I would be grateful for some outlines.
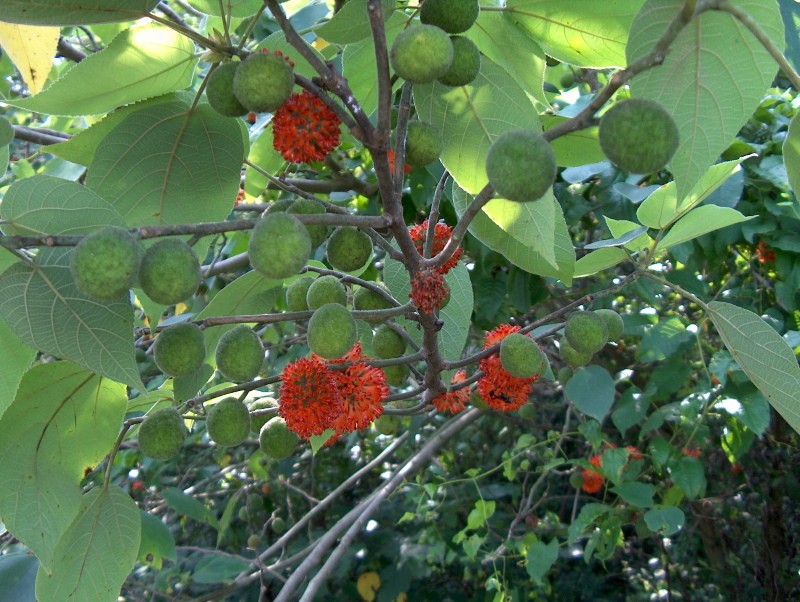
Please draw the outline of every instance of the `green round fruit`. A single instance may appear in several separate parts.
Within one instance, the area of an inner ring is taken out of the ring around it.
[[[234,94],[233,89],[233,81],[235,73],[240,63],[238,62],[228,62],[219,65],[207,78],[206,89],[206,94],[208,102],[215,111],[225,116],[234,117],[245,115],[248,111],[239,101]]]
[[[609,341],[616,341],[622,336],[624,325],[622,318],[617,312],[611,309],[598,309],[593,312],[604,320],[607,328]]]
[[[442,29],[431,25],[413,24],[398,35],[393,43],[390,53],[390,60],[393,68],[397,75],[412,83],[428,83],[432,82],[446,73],[453,59],[453,45],[447,33]]]
[[[400,357],[404,354],[406,347],[406,343],[405,339],[388,325],[384,324],[377,328],[373,337],[373,350],[376,357],[380,359],[390,359]]]
[[[564,334],[567,340],[574,349],[582,353],[593,354],[599,351],[608,341],[608,331],[604,319],[592,312],[586,311],[579,311],[571,314],[567,319],[564,329]]]
[[[262,539],[260,535],[256,534],[253,534],[248,537],[247,542],[247,548],[253,550],[257,550],[262,543]]]
[[[420,19],[422,23],[436,26],[451,34],[462,33],[471,27],[479,16],[479,0],[424,0],[420,12]]]
[[[167,327],[157,335],[153,349],[154,360],[159,369],[168,376],[183,376],[197,371],[202,365],[206,355],[205,342],[203,332],[196,324],[186,322]]]
[[[283,518],[278,516],[273,519],[270,525],[271,530],[277,535],[283,534],[286,530],[286,524]]]
[[[265,213],[278,212],[284,212],[295,203],[295,199],[284,198],[271,202],[268,207],[265,211]]]
[[[557,380],[563,385],[572,377],[573,371],[571,367],[567,366],[562,366],[558,371],[557,376]]]
[[[264,397],[254,402],[249,405],[249,411],[252,412],[257,410],[278,408],[278,403],[274,398],[268,397]],[[277,417],[277,413],[276,413],[254,416],[251,413],[251,431],[258,433],[265,424],[272,419]]]
[[[350,272],[362,268],[372,256],[373,251],[372,240],[367,234],[355,227],[343,226],[337,228],[328,240],[326,256],[329,264],[335,269],[344,272]]]
[[[248,248],[251,266],[260,273],[269,278],[280,280],[296,274],[304,267],[310,256],[312,248],[310,236],[304,225],[292,215],[284,212],[266,213],[256,224],[251,233]]]
[[[294,214],[322,214],[326,213],[326,209],[323,204],[312,199],[301,198],[295,201],[286,209],[287,213]],[[326,240],[330,232],[329,226],[322,224],[310,224],[305,226],[311,239],[312,248],[316,248]]]
[[[473,41],[468,38],[460,36],[455,36],[451,38],[454,50],[454,58],[447,72],[437,80],[447,86],[456,87],[466,85],[470,83],[476,78],[480,71],[481,59],[480,51]]]
[[[183,419],[179,412],[173,407],[159,409],[147,416],[141,424],[138,433],[138,440],[140,451],[145,455],[154,459],[164,461],[169,460],[177,456],[183,445],[187,432]]]
[[[249,520],[249,514],[247,511],[246,507],[241,507],[238,512],[238,517],[241,521],[246,522],[250,521]]]
[[[351,349],[357,340],[357,329],[355,320],[349,310],[342,305],[335,303],[329,303],[316,310],[309,321],[307,335],[309,348],[314,353],[325,359],[333,359],[341,357]]]
[[[355,290],[353,297],[353,308],[356,310],[370,311],[388,309],[394,306],[391,302],[375,292],[367,288],[360,287]],[[385,321],[385,318],[360,318],[369,323],[375,324]],[[389,292],[383,284],[378,285],[389,293]]]
[[[293,312],[307,311],[309,308],[307,302],[307,293],[310,286],[315,279],[311,277],[303,277],[292,282],[286,289],[286,303],[288,311]]]
[[[225,378],[234,382],[241,382],[250,381],[258,375],[264,359],[264,351],[259,336],[250,328],[244,325],[239,325],[221,335],[216,348],[215,355],[217,367],[220,372]]]
[[[554,153],[550,145],[539,132],[531,130],[512,130],[501,134],[491,145],[486,158],[486,170],[489,181],[499,196],[508,200],[523,202],[534,201],[544,196],[550,189],[556,177],[557,168]]]
[[[377,432],[382,435],[390,435],[396,433],[399,429],[401,425],[401,420],[399,416],[393,415],[382,415],[374,421],[374,425]]]
[[[405,384],[410,370],[408,364],[398,364],[400,365],[386,366],[382,368],[385,374],[387,384],[393,386],[401,386]]]
[[[604,154],[623,171],[639,174],[647,174],[658,171],[665,167],[677,150],[679,143],[679,134],[678,129],[671,115],[657,102],[642,98],[633,98],[616,103],[601,117],[598,134],[600,146]]]
[[[347,295],[345,287],[336,276],[330,275],[325,275],[317,278],[312,282],[308,289],[306,301],[309,310],[315,310],[329,303],[336,303],[344,306],[347,302]]]
[[[292,68],[286,60],[279,54],[258,52],[251,55],[240,63],[234,75],[232,84],[235,97],[248,111],[261,112],[273,112],[281,106],[291,95],[294,84],[294,73]]]
[[[177,239],[163,239],[148,247],[143,254],[139,268],[139,284],[147,296],[155,302],[165,305],[173,305],[189,298],[195,293],[201,281],[201,270],[198,258],[193,249],[184,241]]]
[[[259,445],[261,450],[267,455],[278,460],[284,459],[291,456],[299,440],[298,436],[288,428],[283,418],[277,417],[267,422],[261,429],[259,435]]]
[[[133,285],[138,269],[140,257],[138,243],[135,237],[125,228],[114,226],[106,226],[84,237],[71,253],[70,270],[76,285],[80,291],[92,298],[103,300],[117,299],[127,292]]]
[[[421,166],[429,164],[439,159],[442,151],[442,145],[441,138],[438,131],[429,123],[417,121],[413,121],[408,124],[405,161],[408,165],[415,166]]]
[[[251,429],[250,414],[248,409],[244,402],[234,397],[226,397],[219,401],[208,410],[206,418],[206,425],[209,436],[215,443],[221,446],[238,446],[245,440]]]
[[[559,349],[561,358],[574,369],[588,364],[592,358],[592,354],[579,351],[572,347],[569,343],[566,338],[561,338],[559,342]]]
[[[575,73],[571,70],[562,75],[559,81],[561,88],[565,90],[572,87],[576,82]]]
[[[547,365],[547,359],[543,351],[533,339],[520,333],[511,333],[501,341],[499,355],[503,369],[514,377],[521,378],[526,378],[542,374]]]

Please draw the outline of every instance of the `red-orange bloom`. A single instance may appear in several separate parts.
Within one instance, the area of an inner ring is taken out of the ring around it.
[[[444,393],[434,398],[432,402],[438,411],[454,414],[462,411],[466,406],[469,400],[470,394],[469,387],[462,387],[462,388]],[[465,381],[467,376],[465,370],[458,370],[453,376],[451,380],[451,385],[455,385]]]
[[[272,122],[273,130],[273,146],[286,160],[298,163],[323,160],[327,154],[338,146],[340,139],[340,120],[334,111],[319,98],[308,90],[291,95],[283,105],[275,111]]]
[[[389,149],[387,154],[390,170],[393,174],[395,163],[395,153],[393,149]],[[412,171],[412,167],[404,163],[403,171],[406,175]]]
[[[634,446],[626,446],[626,450],[629,452],[629,460],[631,461],[642,460],[643,456],[640,450]]]
[[[419,310],[425,313],[432,313],[442,307],[444,302],[447,297],[449,290],[445,282],[444,276],[439,271],[432,269],[424,269],[414,274],[411,280],[411,291],[409,295]]]
[[[485,373],[478,381],[477,390],[487,405],[497,410],[507,412],[517,410],[528,401],[532,388],[532,384],[538,380],[539,375],[523,378],[514,377],[503,369],[498,352],[479,361],[479,369]],[[504,324],[497,327],[488,333],[485,338],[484,349],[497,344],[510,334],[519,331],[521,327]]]
[[[281,379],[279,413],[286,422],[288,428],[300,436],[307,439],[313,435],[319,435],[329,428],[335,411],[340,403],[335,381],[323,362],[316,358],[303,358],[285,366]]]
[[[350,365],[344,371],[330,371],[335,381],[340,401],[337,413],[330,425],[338,432],[342,432],[359,430],[367,427],[383,413],[383,407],[382,400],[389,395],[389,390],[384,372],[363,362]]]
[[[690,446],[692,447],[683,448],[682,453],[687,456],[696,458],[701,457],[702,453],[701,449],[697,446]]]
[[[770,262],[775,260],[776,256],[774,251],[770,249],[768,245],[765,241],[761,241],[757,244],[756,251],[756,255],[758,259],[761,263],[765,263]]]
[[[599,492],[603,486],[604,482],[604,479],[600,473],[592,469],[585,469],[581,471],[582,482],[581,489],[588,493],[593,494]],[[599,454],[591,457],[589,461],[595,468],[601,468],[602,460],[602,456]]]
[[[432,249],[432,255],[436,256],[443,250],[451,236],[452,228],[443,222],[437,222],[434,228],[434,237]],[[426,220],[421,224],[412,226],[409,230],[410,235],[416,246],[418,252],[423,255],[423,250],[428,227],[430,221]],[[446,274],[449,270],[456,266],[462,254],[462,249],[458,247],[454,254],[443,264],[438,269],[442,274]]]

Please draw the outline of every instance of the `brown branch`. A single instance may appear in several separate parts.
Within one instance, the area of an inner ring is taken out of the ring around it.
[[[60,143],[69,140],[70,136],[59,131],[43,128],[36,128],[18,125],[13,125],[15,139],[33,143],[45,146]]]
[[[70,44],[63,36],[59,36],[57,47],[57,52],[63,57],[77,63],[81,62],[87,55],[81,50]]]

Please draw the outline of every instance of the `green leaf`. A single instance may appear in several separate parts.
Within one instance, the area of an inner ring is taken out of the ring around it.
[[[467,529],[476,530],[480,529],[484,525],[485,525],[494,513],[496,508],[496,502],[492,501],[476,500],[474,508],[470,512],[467,519]]]
[[[705,205],[692,210],[679,219],[657,246],[657,250],[664,250],[668,248],[696,238],[710,232],[738,223],[754,219],[756,216],[745,216],[735,209],[713,205]]]
[[[162,494],[168,506],[180,514],[205,523],[215,528],[218,526],[218,520],[214,512],[205,506],[194,497],[185,493],[177,488],[171,487],[163,490]]]
[[[182,99],[141,108],[129,115],[113,129],[98,147],[88,172],[86,184],[115,207],[131,226],[219,221],[225,218],[232,208],[239,188],[241,167],[245,151],[241,132],[235,119],[221,116],[204,103],[191,110],[191,99]]]
[[[36,557],[26,552],[10,552],[0,556],[0,599],[18,602],[36,602],[35,591],[35,579],[39,563]]]
[[[698,183],[694,185],[689,194],[678,202],[677,189],[675,182],[671,182],[658,188],[642,203],[637,211],[637,217],[642,224],[655,229],[663,229],[672,223],[681,215],[696,207],[735,174],[741,171],[740,163],[747,157],[742,157],[736,160],[720,163],[712,166],[704,173]]]
[[[569,527],[568,532],[568,542],[571,544],[575,543],[579,537],[583,534],[603,516],[607,514],[611,509],[609,506],[597,503],[589,503],[582,507],[578,515]]]
[[[555,230],[548,226],[555,223],[556,212],[561,213],[560,206],[555,202],[551,202],[549,196],[536,202],[522,203],[500,199],[493,199],[483,207],[482,211],[498,226],[505,232],[523,244],[533,248],[553,267],[557,268],[555,256]]]
[[[81,25],[134,20],[144,16],[158,4],[158,0],[37,0],[36,4],[28,0],[4,0],[3,7],[2,20],[7,22],[34,25]]]
[[[70,360],[99,374],[139,389],[143,388],[136,363],[133,342],[133,309],[127,296],[100,303],[83,295],[76,287],[69,268],[70,248],[41,249],[34,262],[28,263],[19,262],[0,276],[0,314],[14,333],[27,345],[56,357]]]
[[[465,539],[463,543],[463,547],[466,554],[469,559],[473,560],[476,558],[481,546],[485,541],[487,537],[476,534],[473,534]]]
[[[527,548],[526,555],[525,567],[528,574],[536,583],[542,584],[542,579],[558,559],[559,545],[557,538],[553,538],[547,545],[539,539]]]
[[[626,431],[633,426],[639,423],[646,414],[649,407],[649,399],[643,395],[641,391],[635,387],[631,387],[624,392],[619,401],[615,410],[612,414],[612,421],[621,434],[624,436]]]
[[[742,411],[736,415],[742,422],[747,427],[759,438],[768,428],[770,421],[770,408],[769,403],[759,391],[752,391],[754,392],[740,396],[739,400],[742,406]]]
[[[0,419],[0,479],[4,485],[0,490],[0,515],[7,529],[36,553],[43,566],[49,569],[53,563],[56,543],[76,515],[81,504],[81,483],[86,469],[93,469],[111,449],[123,420],[126,406],[126,394],[124,386],[99,377],[67,362],[53,362],[34,366],[23,378],[14,400]]]
[[[0,347],[3,351],[4,356],[0,373],[0,418],[14,399],[20,382],[36,356],[36,351],[24,345],[12,332],[4,320],[0,317]]]
[[[252,142],[247,159],[249,163],[261,169],[259,170],[247,164],[246,168],[245,189],[248,194],[255,196],[260,195],[267,187],[269,180],[262,172],[274,174],[287,162],[273,146],[273,135],[272,128],[267,127],[262,130],[256,139]]]
[[[251,563],[244,559],[231,557],[211,552],[203,557],[196,563],[192,577],[192,581],[201,584],[210,584],[225,583],[233,581],[238,574],[250,568]]]
[[[95,488],[84,496],[78,516],[64,533],[56,546],[54,564],[49,572],[40,567],[35,587],[39,602],[66,602],[105,601],[112,602],[117,599],[123,584],[134,566],[140,541],[140,520],[138,508],[128,494],[115,485]]]
[[[561,61],[583,67],[603,67],[626,66],[625,48],[634,18],[642,4],[642,0],[607,0],[603,2],[587,2],[583,0],[561,0],[557,3],[538,0],[508,0],[506,7],[513,17],[544,49],[547,54]]]
[[[547,224],[537,224],[537,228],[548,228],[555,233],[555,256],[557,269],[544,258],[539,250],[539,242],[532,236],[527,236],[525,243],[512,236],[491,220],[482,209],[469,226],[469,231],[486,246],[502,254],[515,265],[530,273],[559,278],[568,285],[571,283],[575,260],[575,255],[564,218],[559,206],[550,193],[543,198],[533,203],[553,203],[552,223]],[[454,183],[452,196],[454,207],[458,215],[462,216],[473,199]]]
[[[660,532],[663,536],[668,536],[677,532],[683,527],[685,520],[685,515],[679,508],[670,506],[660,506],[660,507],[652,509],[645,513],[644,518],[649,529],[654,532]]]
[[[633,95],[657,100],[672,115],[679,129],[680,145],[671,162],[671,168],[677,183],[677,196],[682,199],[703,176],[708,168],[727,147],[758,106],[778,69],[767,50],[737,21],[729,14],[712,10],[703,13],[694,19],[679,33],[661,66],[638,74],[632,81]],[[649,52],[684,5],[683,0],[648,0],[634,21],[627,50],[629,64]],[[783,36],[783,26],[777,4],[760,0],[738,0],[737,4],[752,16],[771,39],[780,46]]]
[[[124,222],[118,212],[108,203],[91,190],[75,182],[45,175],[37,175],[14,182],[7,191],[0,206],[0,216],[4,221],[4,231],[10,235],[81,235],[89,233],[104,225],[125,226]]]
[[[631,232],[637,230],[642,227],[638,223],[626,220],[616,220],[607,216],[603,216],[606,224],[613,237],[621,239],[631,235]],[[654,241],[648,234],[641,234],[640,236],[624,242],[623,246],[632,251],[637,252],[644,248],[649,248]]]
[[[335,435],[335,430],[329,428],[322,433],[318,435],[312,435],[309,440],[312,450],[312,455],[316,455],[325,445],[331,437]]]
[[[627,503],[639,508],[647,508],[653,505],[653,499],[656,489],[653,485],[637,482],[628,482],[612,488],[612,491]]]
[[[671,316],[660,320],[656,325],[646,328],[644,335],[637,351],[637,360],[645,362],[663,360],[673,355],[681,346],[692,338],[691,333],[687,332],[686,327],[679,317]]]
[[[565,392],[570,401],[582,412],[600,421],[607,415],[614,401],[615,393],[614,381],[608,371],[600,366],[591,365],[586,367],[578,369],[565,385]]]
[[[670,474],[673,481],[676,485],[680,487],[689,499],[694,499],[704,494],[706,486],[706,479],[702,463],[696,458],[684,456],[679,458],[670,465]]]
[[[516,129],[529,129],[539,131],[541,127],[537,113],[527,95],[502,67],[485,57],[483,57],[479,76],[470,85],[454,88],[437,83],[414,86],[415,105],[421,120],[431,123],[440,131],[443,147],[441,161],[461,188],[472,194],[478,193],[488,182],[485,166],[486,155],[493,140],[506,131]]]
[[[760,317],[751,311],[724,302],[711,302],[708,306],[710,316],[728,350],[748,377],[770,403],[796,431],[800,432],[800,368],[792,350],[784,339]]]
[[[607,159],[599,146],[598,135],[598,128],[594,126],[566,134],[551,141],[551,146],[555,154],[557,165],[564,167],[578,167],[586,165],[599,163]],[[548,115],[540,115],[545,131],[567,120],[566,116]]]
[[[575,268],[574,277],[578,278],[593,275],[601,271],[619,264],[629,258],[628,254],[622,249],[618,247],[607,247],[592,252],[585,255],[576,261]]]
[[[795,114],[790,123],[786,137],[783,143],[783,158],[790,184],[796,196],[800,193],[800,114]]]
[[[256,14],[264,4],[263,0],[223,0],[222,5],[225,11],[221,15],[219,0],[190,0],[189,4],[205,14],[218,16],[229,15],[236,18],[247,17]]]
[[[191,84],[196,60],[193,41],[168,28],[155,23],[131,28],[120,33],[105,49],[90,55],[38,94],[29,98],[5,100],[10,104],[30,111],[56,115],[88,115],[105,113],[118,106],[187,87]]]
[[[321,38],[330,43],[342,45],[360,41],[372,35],[367,8],[367,0],[351,0],[342,6],[340,10],[326,23],[315,29],[315,33]],[[381,0],[385,20],[395,6],[395,0]]]
[[[168,527],[157,517],[143,510],[140,510],[141,528],[141,539],[137,557],[140,562],[146,563],[158,571],[163,567],[163,559],[177,561],[177,555],[174,538]]]

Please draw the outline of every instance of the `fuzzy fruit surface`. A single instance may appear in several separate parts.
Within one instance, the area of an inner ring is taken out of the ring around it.
[[[232,83],[234,95],[238,100],[248,111],[261,112],[273,112],[285,102],[291,94],[294,83],[294,76],[293,69],[281,55],[270,53],[254,53],[240,63],[234,75]]]
[[[325,275],[317,278],[312,282],[308,289],[306,301],[309,310],[315,310],[329,303],[336,303],[340,305],[346,305],[347,299],[347,294],[344,286],[337,277],[330,275]]]
[[[286,531],[286,524],[284,518],[277,516],[279,517],[275,517],[270,525],[271,530],[277,535],[280,535]]]
[[[184,442],[187,432],[183,419],[175,408],[170,407],[157,410],[146,417],[140,426],[138,434],[139,448],[144,455],[154,459],[164,461],[169,460],[178,455]]]
[[[410,26],[397,36],[390,51],[390,61],[397,75],[412,83],[430,83],[445,74],[449,68],[454,54],[452,42],[446,32],[442,29],[433,25],[415,24]]]
[[[208,102],[215,111],[225,116],[234,117],[245,115],[248,111],[239,101],[234,94],[233,89],[233,81],[235,73],[240,63],[238,62],[228,62],[219,65],[208,77],[206,85],[206,94]]]
[[[568,316],[564,329],[564,334],[567,340],[574,349],[583,353],[594,354],[604,347],[608,341],[608,331],[604,320],[593,312],[585,311],[578,311]]]
[[[235,446],[241,444],[250,432],[251,427],[249,411],[244,402],[234,397],[226,397],[219,401],[208,410],[206,420],[206,425],[209,436],[214,442],[221,446]]]
[[[486,170],[489,181],[499,196],[506,199],[519,202],[527,202],[534,201],[544,196],[550,189],[556,177],[557,168],[554,153],[550,145],[539,132],[531,130],[511,130],[500,135],[491,145],[486,158]]]
[[[195,293],[201,281],[201,267],[197,256],[193,249],[184,241],[177,239],[163,239],[148,247],[142,257],[139,269],[139,284],[147,296],[155,302],[165,305],[173,305],[189,298]]]
[[[264,357],[264,353],[260,338],[253,330],[244,325],[239,325],[223,334],[218,343],[215,352],[215,357],[218,370],[225,378],[234,382],[240,382],[249,381],[256,377],[261,368]]]
[[[322,214],[326,213],[325,206],[315,200],[302,198],[295,201],[286,209],[286,212],[292,214]],[[316,248],[326,240],[330,232],[329,226],[322,224],[310,224],[305,226],[309,234],[311,240],[312,248]]]
[[[265,424],[261,429],[259,435],[259,445],[261,450],[267,455],[278,460],[291,456],[299,440],[298,436],[288,428],[284,419],[279,417],[276,417]]]
[[[107,300],[119,298],[133,285],[138,269],[140,259],[138,242],[128,230],[114,226],[109,226],[100,229],[86,236],[72,251],[70,265],[71,274],[79,290],[88,296],[96,299]]]
[[[464,32],[472,26],[478,17],[479,13],[479,0],[425,0],[420,11],[420,19],[422,23],[436,26],[452,34]]]
[[[619,102],[610,108],[601,118],[598,133],[600,146],[604,154],[623,171],[639,174],[646,174],[658,171],[665,167],[677,150],[679,143],[679,134],[678,129],[671,115],[657,102],[641,98],[633,98]]]
[[[499,355],[502,367],[507,372],[516,378],[526,378],[536,375],[541,375],[546,368],[547,364],[546,356],[533,339],[525,335],[513,332],[501,340]]]
[[[429,123],[418,121],[409,122],[407,132],[405,161],[408,165],[415,166],[421,166],[429,164],[439,159],[442,151],[442,145],[441,138],[438,131]]]
[[[587,365],[592,360],[592,354],[576,350],[568,341],[567,339],[562,337],[559,343],[559,349],[561,358],[572,368],[576,368]]]
[[[309,321],[307,334],[309,347],[312,352],[326,359],[335,359],[341,357],[351,349],[357,340],[357,329],[355,320],[349,310],[341,304],[331,303],[323,306],[316,310]]]
[[[399,357],[404,354],[406,347],[406,343],[402,336],[396,332],[389,326],[385,324],[378,327],[375,332],[373,339],[373,349],[376,357],[382,359],[390,359]]]
[[[360,269],[371,257],[373,252],[372,241],[366,233],[354,227],[343,226],[335,229],[328,242],[326,256],[329,263],[334,269],[344,272],[350,272]]]
[[[393,307],[392,303],[377,293],[367,288],[360,287],[353,293],[353,306],[355,310],[359,310],[370,311],[386,309]],[[370,324],[381,323],[385,319],[375,318],[363,319]],[[389,291],[383,285],[379,285],[389,294]]]
[[[283,212],[266,213],[257,223],[251,232],[248,248],[250,262],[253,268],[268,278],[283,279],[296,274],[304,267],[310,255],[312,248],[310,236],[304,225],[293,215]]]
[[[250,403],[249,408],[250,412],[265,409],[277,409],[278,405],[277,401],[271,397],[265,397]],[[251,431],[258,433],[264,425],[270,420],[278,416],[276,412],[272,414],[254,416],[251,413]]]
[[[303,277],[294,281],[287,287],[286,294],[286,300],[287,310],[291,312],[308,311],[307,297],[307,293],[314,279],[310,277]]]
[[[383,435],[390,435],[396,433],[399,429],[401,425],[401,420],[399,416],[391,415],[382,415],[373,423],[377,432]]]
[[[161,371],[168,376],[183,376],[196,371],[202,366],[206,353],[204,336],[202,330],[196,325],[192,323],[181,323],[166,328],[157,335],[153,350],[154,361]]]
[[[400,365],[387,366],[382,368],[385,374],[387,384],[394,386],[400,386],[405,383],[410,371],[409,366],[405,364],[398,364]]]
[[[454,52],[454,56],[451,65],[446,73],[437,80],[447,86],[456,87],[466,85],[470,83],[476,78],[480,71],[481,57],[478,47],[468,38],[460,36],[453,36],[451,40],[453,44]]]
[[[615,311],[611,309],[599,309],[594,311],[595,314],[599,316],[605,321],[608,333],[608,341],[617,341],[622,336],[624,325],[622,317]]]

